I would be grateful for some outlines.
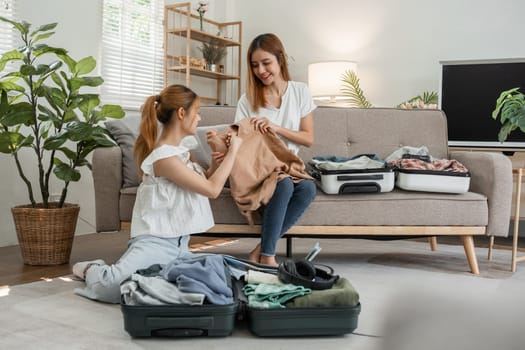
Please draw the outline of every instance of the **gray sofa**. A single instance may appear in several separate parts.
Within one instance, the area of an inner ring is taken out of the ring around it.
[[[306,161],[317,155],[351,156],[364,153],[374,153],[384,158],[402,146],[427,146],[433,157],[458,159],[471,171],[470,192],[462,194],[451,194],[405,191],[397,189],[388,193],[328,195],[318,191],[316,198],[294,227],[287,233],[289,254],[292,237],[386,237],[407,238],[412,237],[461,236],[471,273],[479,273],[474,246],[474,235],[508,236],[512,191],[512,168],[510,159],[499,153],[460,151],[450,151],[447,145],[447,126],[445,114],[438,110],[411,110],[380,108],[363,109],[319,107],[314,113],[315,123],[315,141],[313,147],[301,149],[299,155]],[[139,181],[131,155],[131,149],[137,132],[139,117],[135,116],[121,121],[112,121],[108,126],[121,147],[97,149],[93,156],[93,172],[96,207],[96,228],[98,232],[119,230],[122,222],[129,222]],[[253,236],[259,234],[260,226],[248,226],[229,195],[229,189],[225,189],[217,199],[211,200],[216,226],[206,233],[213,236]],[[235,107],[201,107],[201,126],[232,123],[235,111]]]

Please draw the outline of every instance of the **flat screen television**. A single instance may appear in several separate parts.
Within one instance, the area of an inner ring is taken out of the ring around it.
[[[491,148],[518,149],[525,149],[525,134],[519,130],[514,130],[503,144],[498,141],[498,133],[501,127],[501,121],[492,119],[492,111],[501,92],[518,86],[521,92],[525,92],[525,58],[522,59],[483,60],[461,61],[441,61],[441,71],[439,101],[439,106],[445,113],[447,117],[449,146]]]

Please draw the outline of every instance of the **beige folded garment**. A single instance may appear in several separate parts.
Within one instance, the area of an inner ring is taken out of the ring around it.
[[[245,281],[248,283],[255,284],[259,284],[263,283],[266,284],[281,285],[285,284],[281,282],[276,275],[253,270],[248,270],[248,272],[245,276]]]

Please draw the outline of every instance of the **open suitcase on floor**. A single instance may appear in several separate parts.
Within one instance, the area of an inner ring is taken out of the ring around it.
[[[331,194],[366,193],[389,192],[394,189],[395,176],[393,168],[389,167],[385,167],[376,169],[359,169],[329,170],[323,169],[312,163],[308,163],[307,171],[316,181],[317,185],[321,188],[324,193]]]
[[[358,320],[362,305],[358,304],[353,307],[334,307],[312,308],[262,309],[247,308],[247,316],[250,329],[255,335],[263,337],[274,336],[331,336],[348,334],[353,332],[357,328]]]
[[[360,303],[353,307],[296,308],[274,309],[261,309],[251,308],[241,301],[230,305],[209,305],[197,306],[175,305],[151,306],[130,306],[122,304],[121,309],[124,319],[124,328],[131,337],[193,337],[198,336],[221,337],[232,335],[237,318],[247,320],[251,333],[261,337],[284,336],[315,336],[342,335],[351,333],[357,328],[359,315],[361,308]]]
[[[172,305],[146,306],[126,305],[122,297],[121,304],[121,310],[124,321],[124,328],[131,337],[192,337],[199,336],[222,337],[231,335],[237,322],[247,321],[250,331],[257,336],[303,336],[342,335],[352,333],[357,327],[358,318],[361,308],[361,303],[347,307],[324,307],[265,309],[250,308],[248,301],[242,290],[246,282],[233,279],[232,287],[234,298],[234,303],[225,305],[206,304],[202,305]],[[357,300],[360,296],[355,292]]]
[[[219,337],[228,336],[233,332],[239,310],[239,302],[236,294],[237,290],[230,281],[234,281],[219,255],[209,254],[194,260],[182,261],[179,266],[186,266],[182,270],[172,267],[170,271],[176,271],[170,277],[172,281],[182,278],[186,281],[186,286],[190,285],[199,286],[208,278],[215,278],[214,288],[207,291],[203,288],[201,292],[180,289],[165,279],[161,272],[164,267],[159,264],[154,264],[146,269],[141,269],[120,284],[121,300],[121,310],[124,322],[124,329],[133,337],[191,337],[200,336]],[[209,303],[210,296],[217,299],[218,303]],[[176,300],[187,300],[189,303],[174,303]],[[162,304],[171,299],[172,303]],[[209,276],[203,269],[210,271]],[[199,273],[200,279],[194,277]],[[224,276],[219,272],[224,271]]]
[[[220,305],[206,304],[201,306],[181,305],[137,306],[131,306],[121,303],[121,309],[124,320],[124,327],[130,336],[135,337],[184,337],[199,336],[222,337],[230,335],[233,331],[237,317],[239,304],[237,301],[227,305]]]
[[[256,308],[249,305],[248,300],[241,288],[243,284],[238,283],[233,286],[238,289],[236,293],[239,297],[240,306],[243,310],[243,316],[247,319],[250,331],[255,335],[262,337],[307,336],[338,336],[352,333],[357,327],[361,306],[358,293],[347,279],[340,279],[337,275],[332,285],[323,292],[331,293],[337,287],[339,291],[344,291],[346,298],[339,294],[339,300],[344,299],[348,302],[348,306],[324,306],[302,307],[270,308]],[[314,290],[311,293],[324,291]],[[316,281],[318,275],[311,280]],[[303,306],[306,304],[302,303],[297,306]],[[317,294],[318,301],[321,294]],[[289,280],[285,283],[294,283]]]

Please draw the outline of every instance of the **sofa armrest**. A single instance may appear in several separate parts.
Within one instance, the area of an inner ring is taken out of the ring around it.
[[[471,178],[470,191],[485,195],[488,199],[488,218],[487,235],[501,236],[505,238],[508,234],[510,220],[513,188],[512,168],[512,164],[509,158],[500,153],[486,152],[452,151],[449,158],[458,160],[468,168],[471,174]]]
[[[123,183],[122,176],[122,155],[120,147],[109,147],[105,148],[98,148],[94,150],[92,161],[92,167],[95,195],[96,232],[110,231],[116,231],[120,230],[119,204],[120,192]]]

